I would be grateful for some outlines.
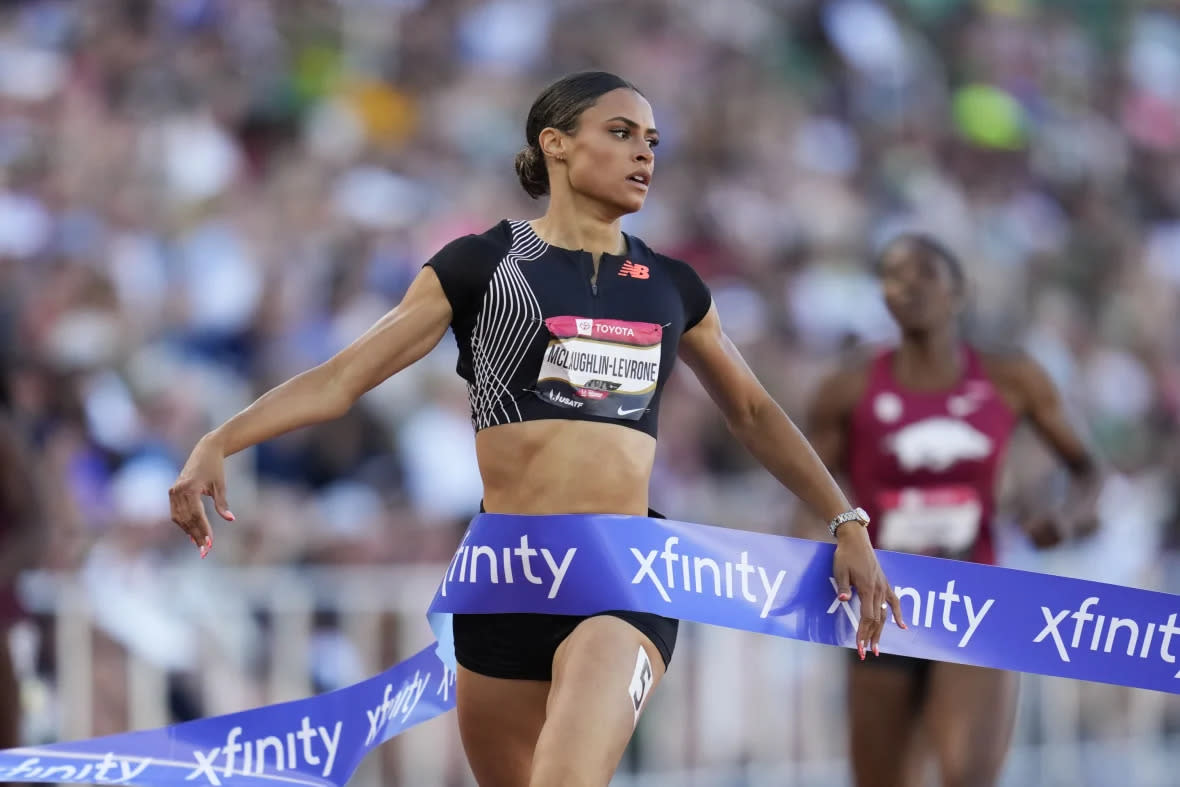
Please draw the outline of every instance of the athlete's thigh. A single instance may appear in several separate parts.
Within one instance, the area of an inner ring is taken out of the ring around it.
[[[1009,747],[1016,715],[1019,679],[1016,673],[967,665],[939,662],[932,671],[927,709],[927,728],[937,756],[944,786],[949,787],[990,787],[997,782]]]
[[[533,752],[544,723],[550,683],[546,681],[506,679],[485,676],[460,666],[457,673],[457,689],[456,700],[460,733],[468,761],[480,787],[528,787],[532,766]]]
[[[665,671],[664,660],[655,644],[635,626],[619,617],[603,615],[585,619],[563,642],[554,658],[553,681],[548,704],[548,717],[535,753],[532,785],[607,785],[632,735],[639,715]]]
[[[921,784],[925,753],[921,732],[922,705],[930,668],[928,661],[890,655],[876,657],[870,654],[863,663],[852,653],[848,659],[848,703],[850,751],[856,787],[916,787]]]

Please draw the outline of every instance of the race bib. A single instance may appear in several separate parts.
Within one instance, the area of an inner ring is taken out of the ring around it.
[[[656,324],[569,316],[547,318],[545,322],[551,337],[539,371],[536,393],[549,404],[596,416],[630,420],[639,420],[647,410],[659,381],[662,341],[662,327]]]
[[[934,488],[908,488],[881,492],[878,496],[880,515],[879,546],[886,550],[916,553],[946,553],[955,554],[965,552],[973,545],[978,537],[982,518],[982,504],[974,488],[967,486],[945,486]]]

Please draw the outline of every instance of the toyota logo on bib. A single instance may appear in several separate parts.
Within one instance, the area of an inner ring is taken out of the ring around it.
[[[591,336],[592,334],[594,323],[593,319],[587,318],[576,318],[576,329],[579,336]]]

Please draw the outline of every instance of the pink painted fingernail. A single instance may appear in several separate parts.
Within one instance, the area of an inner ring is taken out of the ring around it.
[[[206,536],[205,542],[206,546],[206,547],[211,548],[212,546],[212,541],[211,536]]]
[[[873,647],[873,651],[874,655],[879,657],[880,654],[878,645],[874,644]]]

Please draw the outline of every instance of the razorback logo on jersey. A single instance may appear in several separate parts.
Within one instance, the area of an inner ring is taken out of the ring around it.
[[[994,448],[992,439],[962,420],[945,417],[934,417],[915,422],[893,433],[886,441],[887,449],[895,453],[904,471],[923,469],[935,471],[944,471],[960,461],[980,460],[986,458]]]

